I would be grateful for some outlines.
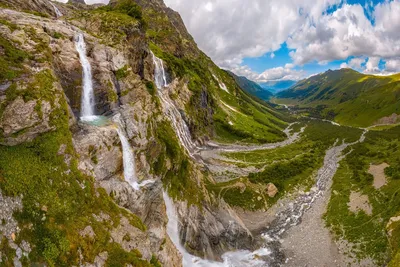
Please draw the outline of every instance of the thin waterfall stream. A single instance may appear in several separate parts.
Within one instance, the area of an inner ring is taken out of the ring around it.
[[[75,39],[75,43],[76,49],[79,55],[80,61],[82,66],[83,74],[82,73],[83,81],[82,83],[83,89],[81,100],[81,121],[92,121],[97,119],[97,116],[95,116],[94,107],[94,101],[95,97],[94,96],[92,76],[91,66],[86,54],[86,46],[83,33],[79,33]]]
[[[61,12],[54,3],[51,2],[53,1],[49,1],[49,2],[52,6],[54,8],[54,12],[55,12],[57,18],[62,17],[63,15]]]
[[[114,121],[117,125],[116,129],[121,142],[123,154],[123,167],[124,179],[131,185],[133,189],[138,190],[140,189],[139,183],[138,183],[136,175],[135,166],[135,159],[133,150],[130,144],[123,128],[122,122],[121,121],[120,114],[119,114],[113,118]]]
[[[198,148],[192,139],[189,128],[182,115],[173,100],[169,97],[168,90],[164,90],[168,85],[166,77],[166,73],[164,67],[163,61],[152,53],[153,61],[155,67],[154,78],[156,86],[158,90],[158,95],[160,99],[165,113],[173,125],[178,138],[179,138],[180,142],[184,147],[191,157],[194,157],[195,152],[198,151]]]

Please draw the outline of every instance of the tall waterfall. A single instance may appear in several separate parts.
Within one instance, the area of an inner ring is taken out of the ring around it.
[[[91,121],[97,118],[94,114],[94,95],[92,77],[91,66],[88,59],[86,55],[86,46],[83,34],[79,33],[75,38],[75,42],[76,50],[78,51],[83,71],[83,89],[81,101],[81,120]]]
[[[56,14],[57,18],[64,16],[63,15],[59,9],[58,9],[56,5],[54,5],[50,0],[49,2],[52,6],[53,7]]]
[[[156,57],[152,51],[151,53],[153,58],[153,62],[155,66],[155,71],[154,76],[155,74],[155,79],[156,87],[159,89],[161,89],[167,86],[168,85],[167,83],[165,71],[164,67],[163,62],[160,58]]]
[[[253,252],[242,250],[231,252],[225,253],[222,257],[224,262],[216,262],[202,259],[198,257],[192,255],[187,252],[180,242],[179,233],[179,219],[173,202],[166,192],[163,192],[163,196],[166,207],[166,211],[168,219],[167,229],[167,233],[173,243],[181,254],[183,267],[264,267],[266,266],[264,261],[257,259],[260,257],[270,255],[270,250],[263,248]]]
[[[192,140],[189,128],[186,123],[181,113],[174,102],[170,97],[167,90],[162,90],[168,86],[166,79],[165,69],[162,60],[158,58],[152,53],[155,70],[154,74],[155,78],[155,83],[158,89],[158,95],[160,99],[165,113],[173,125],[175,131],[181,143],[187,151],[189,155],[193,157],[193,152],[197,150],[197,146]]]
[[[137,181],[136,173],[135,168],[135,159],[134,155],[133,150],[130,144],[123,128],[122,122],[121,120],[120,113],[113,118],[114,122],[118,125],[116,129],[121,142],[123,153],[123,159],[124,177],[125,181],[126,181],[131,185],[133,189],[138,190],[140,187]]]

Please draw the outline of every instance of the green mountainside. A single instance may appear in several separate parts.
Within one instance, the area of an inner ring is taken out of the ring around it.
[[[271,92],[263,88],[258,84],[257,83],[250,80],[243,76],[238,76],[233,73],[229,71],[227,72],[232,76],[242,89],[248,93],[257,97],[263,100],[269,100],[273,95]]]
[[[73,266],[88,264],[95,266],[181,266],[181,257],[166,233],[167,218],[162,193],[164,188],[175,201],[185,203],[181,212],[183,218],[188,220],[181,226],[188,232],[182,241],[193,254],[218,260],[225,251],[251,247],[252,240],[248,231],[238,223],[229,208],[219,207],[214,201],[213,193],[204,184],[215,183],[210,173],[203,167],[198,165],[180,143],[173,124],[163,109],[154,81],[154,67],[152,52],[164,61],[169,82],[168,93],[188,127],[194,144],[201,144],[210,140],[222,143],[266,143],[282,141],[287,137],[283,132],[290,119],[264,102],[252,97],[241,88],[229,74],[219,68],[199,49],[187,31],[178,13],[166,7],[162,0],[127,0],[113,1],[108,5],[85,6],[81,1],[73,1],[66,4],[54,3],[44,0],[0,0],[0,204],[5,208],[0,215],[0,266],[24,265]],[[82,91],[82,69],[75,44],[78,33],[82,33],[86,43],[87,56],[92,69],[96,114],[105,116],[109,119],[120,114],[122,127],[134,149],[137,174],[139,181],[154,181],[141,191],[135,191],[124,179],[123,155],[115,124],[108,122],[97,125],[89,125],[79,121]],[[226,230],[233,222],[235,226],[230,230],[232,236],[239,236],[234,243]],[[53,3],[64,16],[57,19]],[[208,229],[199,224],[205,220]],[[216,238],[218,242],[209,242]]]
[[[340,69],[342,70],[329,71],[322,73],[301,81],[289,89],[277,94],[277,103],[283,103],[292,105],[296,105],[301,108],[308,108],[312,110],[312,114],[329,119],[333,119],[340,124],[364,127],[374,124],[389,123],[397,123],[400,112],[400,75],[384,76],[375,76],[362,74],[351,69]]]
[[[381,122],[397,123],[399,93],[399,76],[379,77],[361,74],[351,70],[330,71],[301,81],[274,101],[296,105],[288,111],[266,101],[272,95],[253,82],[220,69],[197,46],[178,13],[167,7],[162,0],[113,0],[107,5],[86,6],[83,0],[74,0],[65,4],[43,0],[0,0],[0,266],[125,266],[182,267],[182,250],[206,260],[196,259],[206,266],[212,261],[223,261],[226,252],[247,263],[267,259],[274,266],[283,265],[288,255],[282,245],[288,228],[302,226],[301,212],[306,212],[320,196],[330,196],[327,210],[315,214],[318,221],[323,217],[333,237],[349,242],[343,253],[356,264],[368,258],[373,266],[398,266],[400,256],[399,131],[399,127],[386,125],[373,128],[362,138],[363,130],[350,125],[363,126]],[[89,123],[80,119],[85,70],[77,46],[79,36],[84,39],[87,60],[91,67],[96,121]],[[372,210],[350,209],[352,191],[367,196]],[[387,183],[376,189],[369,168],[377,167]],[[300,116],[296,113],[335,119],[346,126]],[[304,237],[291,244],[292,250],[303,254]],[[164,74],[162,87],[157,81],[156,73],[162,62]],[[260,234],[277,229],[272,244]],[[306,233],[317,246],[322,245],[317,235]],[[260,244],[272,250],[266,255],[259,255]],[[175,239],[170,236],[170,222],[175,223]],[[134,169],[135,177],[128,177],[125,172]],[[172,202],[175,215],[171,215],[168,199]],[[329,195],[331,181],[333,190]]]

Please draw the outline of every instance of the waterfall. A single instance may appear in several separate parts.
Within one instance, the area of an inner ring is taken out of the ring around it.
[[[50,0],[49,4],[50,3],[54,9],[55,13],[56,13],[56,17],[58,18],[63,16],[63,15],[59,9],[58,9],[56,5],[54,5]]]
[[[174,102],[169,96],[168,91],[162,89],[168,86],[166,79],[165,69],[164,68],[163,61],[155,56],[153,52],[151,52],[155,69],[154,75],[155,77],[155,83],[158,89],[158,95],[160,99],[165,113],[168,118],[171,122],[173,126],[177,136],[183,146],[187,151],[192,158],[193,156],[193,152],[197,150],[197,146],[192,140],[189,128],[186,123],[181,113]]]
[[[154,75],[155,77],[155,81],[156,87],[160,90],[168,85],[167,83],[165,71],[163,64],[163,62],[160,58],[156,57],[152,51],[151,52],[153,58],[153,62],[155,66],[155,71]]]
[[[83,34],[79,33],[75,39],[75,43],[76,49],[79,54],[80,60],[82,66],[83,72],[83,91],[81,101],[81,119],[85,121],[91,121],[97,118],[94,114],[94,93],[93,89],[92,76],[91,67],[88,59],[86,55],[86,46]]]
[[[140,187],[137,181],[135,169],[135,159],[134,155],[133,150],[129,142],[122,124],[120,114],[116,115],[113,119],[115,123],[116,121],[117,127],[116,129],[121,142],[123,154],[124,179],[131,185],[133,189],[138,190]]]
[[[166,207],[166,211],[168,219],[167,228],[167,233],[171,240],[182,256],[182,261],[183,267],[266,267],[265,262],[258,258],[269,255],[270,251],[267,249],[263,248],[253,252],[242,250],[231,252],[226,253],[222,256],[223,262],[218,262],[206,260],[200,258],[192,255],[187,252],[180,242],[179,231],[179,219],[173,202],[166,192],[163,192],[163,196]]]

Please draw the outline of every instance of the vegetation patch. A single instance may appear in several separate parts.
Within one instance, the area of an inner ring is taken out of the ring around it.
[[[155,174],[162,177],[163,183],[168,190],[169,195],[173,198],[184,201],[188,201],[188,205],[193,204],[199,204],[204,198],[203,194],[197,183],[192,179],[197,175],[193,172],[195,171],[176,137],[175,133],[169,123],[165,121],[157,123],[158,124],[155,130],[157,142],[152,146],[148,152],[148,161],[152,164],[152,168]]]
[[[6,39],[2,36],[0,36],[0,82],[4,82],[6,80],[11,80],[17,77],[23,70],[22,64],[28,57],[27,53],[15,47],[10,41]]]
[[[335,234],[337,238],[344,238],[354,245],[353,251],[358,258],[371,257],[379,265],[386,263],[389,257],[394,257],[394,262],[397,259],[395,255],[398,251],[398,244],[396,240],[400,240],[399,228],[394,229],[389,236],[386,231],[386,227],[391,218],[399,214],[400,210],[400,180],[394,179],[399,175],[400,169],[388,167],[384,170],[390,178],[387,184],[377,189],[373,186],[373,177],[368,171],[371,164],[378,165],[385,162],[391,166],[395,166],[400,160],[400,150],[398,150],[400,143],[400,126],[386,130],[369,132],[366,136],[365,142],[355,145],[349,150],[350,154],[341,162],[341,165],[333,179],[332,193],[325,219],[327,224]],[[358,192],[368,197],[372,209],[371,214],[367,214],[365,211],[361,210],[355,213],[349,210],[348,204],[352,192]]]

